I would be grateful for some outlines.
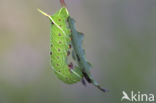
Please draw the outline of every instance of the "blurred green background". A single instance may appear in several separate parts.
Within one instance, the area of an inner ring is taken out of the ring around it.
[[[50,67],[49,52],[49,40],[50,24],[48,18],[40,14],[36,9],[39,8],[48,13],[51,14],[55,13],[60,7],[59,0],[0,0],[0,103],[121,103],[122,91],[124,90],[128,92],[132,90],[136,91],[140,91],[143,93],[156,93],[156,0],[66,0],[71,16],[76,20],[77,29],[85,34],[85,38],[83,43],[86,50],[87,59],[92,63],[93,67],[91,71],[95,79],[109,91],[108,93],[103,93],[91,85],[85,87],[80,83],[69,85],[65,84],[57,79]]]

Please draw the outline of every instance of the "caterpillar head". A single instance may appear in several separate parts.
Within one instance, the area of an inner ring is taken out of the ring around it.
[[[67,9],[67,8],[64,7],[60,9],[54,16],[56,15],[61,16],[66,18],[69,17],[69,13]]]
[[[60,16],[58,17],[67,18],[69,17],[69,13],[66,7],[62,7],[61,9],[52,16],[51,16],[48,14],[39,9],[37,9],[40,13],[48,17],[52,23],[54,22],[54,18]]]

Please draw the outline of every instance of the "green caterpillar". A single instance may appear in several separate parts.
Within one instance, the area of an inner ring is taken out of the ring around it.
[[[44,15],[48,17],[49,17],[51,23],[50,40],[50,53],[51,65],[54,71],[58,78],[64,82],[64,83],[71,84],[75,83],[81,80],[83,80],[83,84],[84,83],[84,79],[82,78],[85,78],[88,82],[93,84],[101,90],[105,92],[106,91],[102,88],[93,80],[91,75],[90,72],[91,65],[87,61],[85,58],[84,51],[82,48],[83,33],[77,32],[74,26],[74,21],[70,16],[65,4],[64,0],[60,0],[61,4],[62,4],[62,8],[52,16],[49,15],[39,9],[37,10],[40,12]],[[72,57],[71,55],[72,52]]]

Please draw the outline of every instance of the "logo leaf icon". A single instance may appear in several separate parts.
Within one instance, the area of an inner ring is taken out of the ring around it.
[[[121,92],[123,93],[123,97],[122,97],[121,101],[124,99],[131,101],[131,100],[128,95],[125,91]]]

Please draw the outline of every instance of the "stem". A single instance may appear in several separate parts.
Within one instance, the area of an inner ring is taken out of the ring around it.
[[[51,19],[50,15],[46,13],[39,9],[37,9],[40,13],[50,18]]]
[[[66,4],[64,0],[60,0],[61,5],[62,7],[66,7]]]

